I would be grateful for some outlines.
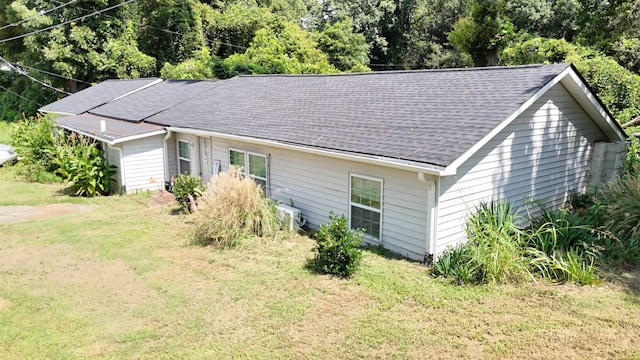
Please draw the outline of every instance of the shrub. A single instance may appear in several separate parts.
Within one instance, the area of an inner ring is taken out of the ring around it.
[[[93,140],[83,136],[79,136],[72,134],[67,140],[56,147],[56,155],[54,159],[58,166],[57,173],[61,175],[64,180],[72,184],[72,188],[77,196],[93,197],[99,195],[108,195],[110,192],[110,185],[113,180],[112,177],[116,173],[115,166],[107,164],[103,152]]]
[[[260,187],[250,178],[244,177],[242,173],[232,166],[228,172],[221,173],[212,179],[200,199],[198,211],[195,215],[195,228],[192,235],[194,242],[204,245],[214,245],[220,247],[232,247],[238,245],[243,240],[252,236],[259,236],[264,237],[277,235],[279,230],[279,222],[276,212],[276,206],[270,200],[266,199]]]
[[[41,117],[37,116],[23,119],[17,123],[11,135],[11,142],[13,146],[20,158],[17,168],[19,174],[30,181],[58,181],[61,180],[52,175],[59,166],[56,160],[57,147],[60,141],[52,117],[48,116]]]
[[[177,202],[181,205],[182,208],[186,213],[191,211],[189,195],[193,196],[194,201],[200,197],[205,188],[200,177],[196,177],[190,174],[180,174],[175,180],[172,190]]]
[[[640,177],[640,140],[634,136],[631,136],[628,141],[628,150],[627,155],[625,161],[625,174],[627,174],[636,177]]]
[[[522,232],[517,223],[523,220],[518,216],[518,209],[514,207],[512,202],[501,202],[481,203],[467,220],[466,228],[468,239],[470,266],[477,269],[477,276],[475,280],[480,283],[495,282],[500,283],[521,281],[528,273],[527,260],[524,256],[521,236]]]
[[[640,264],[640,178],[627,174],[617,179],[603,187],[597,193],[596,198],[604,208],[604,229],[612,234],[613,238],[607,243],[605,243],[605,255],[609,261],[616,263]]]
[[[359,268],[362,256],[362,251],[360,247],[364,234],[361,230],[355,231],[350,229],[345,215],[336,216],[332,211],[329,216],[330,220],[329,224],[323,224],[315,234],[316,246],[314,250],[316,254],[315,258],[310,261],[309,265],[318,272],[343,277],[349,277]]]

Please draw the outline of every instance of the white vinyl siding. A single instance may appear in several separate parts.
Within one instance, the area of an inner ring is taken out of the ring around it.
[[[300,209],[310,228],[317,229],[321,224],[329,222],[329,212],[348,215],[350,205],[350,174],[357,174],[377,179],[384,179],[382,231],[379,244],[392,251],[416,260],[423,260],[427,248],[428,190],[426,184],[419,182],[417,173],[338,159],[295,151],[221,139],[213,137],[213,158],[221,160],[221,171],[227,171],[229,167],[229,149],[243,149],[248,153],[263,154],[269,158],[268,190],[271,198]]]
[[[440,184],[440,198],[438,207],[437,242],[436,253],[440,253],[449,246],[465,240],[464,226],[467,215],[482,201],[505,199],[521,206],[529,200],[535,200],[544,207],[551,208],[565,204],[570,190],[583,190],[587,184],[591,151],[594,141],[606,139],[606,137],[575,101],[562,85],[558,84],[549,91],[462,165],[455,176],[443,177]],[[529,211],[538,212],[538,207],[528,204]]]
[[[142,190],[159,190],[164,188],[164,162],[163,139],[163,135],[159,135],[131,141],[122,144],[124,173],[126,178],[126,192],[130,193]]]

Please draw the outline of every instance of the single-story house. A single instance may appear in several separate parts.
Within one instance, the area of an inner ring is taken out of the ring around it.
[[[163,189],[164,183],[183,171],[200,176],[205,181],[234,165],[242,166],[245,173],[263,186],[268,196],[300,210],[312,229],[328,221],[329,211],[347,215],[353,228],[365,228],[367,240],[413,259],[429,261],[450,246],[465,240],[465,217],[482,201],[506,199],[520,205],[536,201],[534,206],[557,207],[565,204],[572,190],[582,190],[590,183],[603,183],[614,177],[622,164],[626,150],[625,133],[571,64],[461,69],[378,72],[355,74],[241,76],[219,81],[170,81],[158,79],[109,80],[43,107],[40,111],[59,114],[58,123],[64,128],[89,136],[104,144],[109,162],[118,166],[118,184],[123,192]]]

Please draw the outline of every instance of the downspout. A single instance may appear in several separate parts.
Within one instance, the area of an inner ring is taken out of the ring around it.
[[[427,178],[423,172],[418,172],[418,178],[420,182],[426,184],[427,188],[427,205],[428,213],[427,218],[426,233],[428,244],[428,246],[425,246],[426,250],[425,257],[423,261],[424,265],[430,265],[433,263],[436,249],[436,230],[435,232],[436,224],[436,182],[430,178]]]
[[[172,134],[171,130],[167,128],[166,130],[167,132],[163,140],[164,163],[164,170],[165,184],[167,183],[166,182],[170,181],[169,172],[169,164],[168,151],[168,147],[167,143]]]
[[[107,142],[106,145],[107,143],[108,148],[117,151],[119,155],[119,159],[120,181],[120,191],[126,193],[125,176],[125,169],[123,165],[124,160],[123,155],[122,149],[112,146],[112,144]]]

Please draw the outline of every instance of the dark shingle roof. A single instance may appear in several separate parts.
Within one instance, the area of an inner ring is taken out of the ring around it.
[[[163,126],[144,123],[135,123],[107,118],[88,114],[82,114],[73,116],[61,117],[57,119],[58,124],[65,128],[82,133],[91,137],[109,142],[128,137],[156,132],[163,130]],[[104,121],[105,126],[105,130],[101,132],[101,121]]]
[[[137,122],[178,104],[189,98],[196,97],[200,94],[219,85],[221,82],[213,81],[185,81],[167,80],[146,88],[127,96],[100,106],[89,111],[89,113],[104,116],[120,119]]]
[[[392,158],[441,166],[448,165],[505,120],[539,90],[570,65],[569,64],[509,67],[365,73],[367,74],[242,76],[231,79],[201,95],[150,117],[147,121],[163,125],[207,130],[234,135],[265,139],[303,146]]]
[[[159,80],[155,78],[147,79],[115,80],[107,80],[45,106],[39,110],[45,112],[72,114],[80,114],[130,92]]]

